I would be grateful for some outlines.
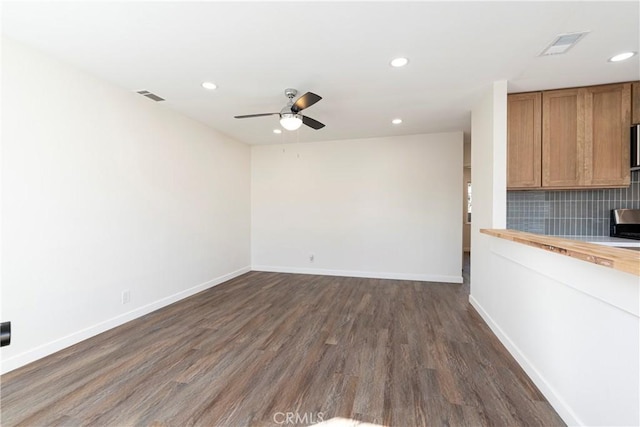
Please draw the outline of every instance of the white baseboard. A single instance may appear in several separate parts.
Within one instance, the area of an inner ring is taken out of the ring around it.
[[[319,269],[288,267],[274,266],[254,265],[251,270],[255,271],[289,273],[317,275],[336,276],[366,278],[403,280],[417,281],[450,283],[463,283],[462,275],[458,276],[419,274],[391,273],[354,271],[348,270],[339,270]]]
[[[542,374],[537,370],[526,356],[483,308],[474,297],[470,295],[469,301],[500,341],[523,369],[567,425],[572,426],[578,426],[585,425],[551,385],[546,380]]]
[[[232,279],[250,271],[252,271],[248,266],[224,275],[223,275],[174,294],[163,298],[112,318],[78,331],[66,336],[37,347],[2,361],[0,368],[0,372],[3,374],[18,368],[61,350],[77,343],[147,314],[217,285]]]

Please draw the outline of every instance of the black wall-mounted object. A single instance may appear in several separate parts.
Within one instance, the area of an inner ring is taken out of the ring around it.
[[[2,322],[0,325],[0,346],[7,346],[10,344],[11,338],[11,322]]]
[[[630,158],[630,162],[631,170],[640,170],[640,124],[631,126],[631,135]]]

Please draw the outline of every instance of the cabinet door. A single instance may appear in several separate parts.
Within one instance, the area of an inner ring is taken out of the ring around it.
[[[507,186],[512,189],[521,188],[537,188],[541,186],[541,92],[531,93],[509,95],[507,117],[508,122],[507,151]]]
[[[542,183],[544,187],[577,187],[582,185],[584,181],[584,146],[585,142],[584,127],[584,89],[567,89],[542,92],[542,120],[543,124],[542,137]]]
[[[631,103],[631,83],[589,87],[585,88],[585,184],[589,186],[620,186],[629,185],[630,181],[629,152],[630,148],[630,131],[631,119],[630,115]]]
[[[640,82],[634,82],[632,85],[632,124],[640,124]]]

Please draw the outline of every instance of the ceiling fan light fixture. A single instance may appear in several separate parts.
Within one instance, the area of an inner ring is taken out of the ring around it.
[[[207,81],[206,81],[202,83],[202,87],[209,90],[214,90],[218,87],[217,86],[215,83]]]
[[[300,128],[302,124],[302,116],[298,114],[290,113],[281,113],[280,123],[283,128],[290,131],[294,131]]]

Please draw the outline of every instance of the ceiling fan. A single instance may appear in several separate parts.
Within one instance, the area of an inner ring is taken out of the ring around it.
[[[313,105],[323,98],[311,92],[307,92],[294,102],[293,99],[297,94],[297,90],[289,88],[283,91],[289,100],[286,106],[279,112],[233,116],[238,119],[275,115],[280,115],[280,124],[287,130],[291,131],[296,130],[303,124],[304,124],[316,130],[322,129],[325,125],[309,117],[299,114],[299,112]]]

